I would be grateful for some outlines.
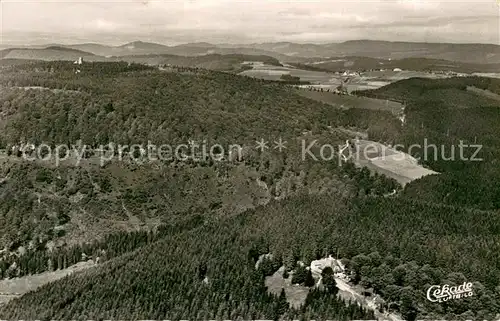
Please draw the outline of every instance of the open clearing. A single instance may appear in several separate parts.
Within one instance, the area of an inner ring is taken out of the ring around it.
[[[61,89],[55,89],[46,87],[38,86],[24,86],[22,87],[18,86],[14,87],[10,87],[0,86],[1,87],[10,88],[14,88],[28,90],[41,90],[50,91],[56,94],[62,93],[77,94],[84,94],[83,92],[75,90]]]
[[[339,290],[337,295],[346,302],[354,302],[363,307],[374,311],[376,317],[380,320],[402,321],[401,317],[393,313],[382,313],[378,311],[376,302],[379,296],[365,297],[362,293],[365,289],[360,286],[353,286],[346,281],[335,275],[336,284]],[[291,284],[291,275],[286,279],[283,278],[284,266],[283,266],[271,276],[266,277],[265,284],[271,294],[280,295],[282,289],[284,289],[288,303],[295,308],[300,308],[300,306],[304,304],[309,292],[309,288],[301,285]]]
[[[300,77],[304,81],[308,81],[314,84],[322,84],[326,85],[337,86],[340,84],[340,80],[335,78],[333,73],[318,71],[311,71],[307,70],[297,69],[291,66],[276,66],[264,64],[252,64],[252,69],[244,71],[239,74],[257,78],[269,80],[280,80],[281,75],[290,75],[296,77]]]
[[[324,103],[340,108],[356,108],[372,110],[385,110],[390,112],[395,115],[398,115],[403,112],[403,106],[401,103],[387,100],[383,100],[371,98],[345,95],[340,95],[330,92],[313,91],[306,89],[300,89],[296,91],[300,95],[316,101]]]
[[[303,305],[306,299],[309,292],[309,288],[301,285],[291,284],[291,275],[286,279],[283,278],[284,266],[283,266],[271,276],[266,277],[265,284],[268,289],[268,291],[276,295],[280,295],[282,289],[285,289],[286,298],[288,303],[293,307],[298,308]]]
[[[473,86],[469,86],[468,85],[467,90],[477,94],[481,96],[495,100],[500,101],[500,95],[499,95],[488,90],[484,90]]]
[[[393,313],[382,313],[378,311],[376,304],[377,296],[369,298],[364,296],[359,292],[364,289],[360,286],[355,287],[351,285],[341,278],[335,277],[337,288],[338,286],[339,291],[338,295],[347,302],[350,300],[356,302],[361,306],[369,309],[374,311],[375,317],[379,320],[404,321],[399,315]]]
[[[65,269],[33,275],[17,278],[1,280],[0,283],[0,304],[3,304],[28,292],[36,289],[48,283],[53,282],[74,273],[96,266],[93,260],[78,263]]]
[[[428,175],[437,174],[437,172],[424,168],[414,161],[414,158],[407,154],[403,153],[392,155],[384,156],[372,159],[370,161],[373,166],[372,168],[380,173],[385,173],[386,176],[392,177],[400,182],[403,186],[412,181]]]
[[[351,147],[356,166],[365,166],[370,170],[394,179],[400,183],[403,187],[412,181],[428,175],[439,174],[420,165],[419,166],[417,159],[408,154],[401,152],[377,142],[365,140],[354,140]]]
[[[306,85],[301,87],[313,87],[333,90],[349,77],[349,80],[346,85],[347,91],[350,92],[357,90],[376,89],[397,81],[414,77],[431,78],[446,78],[451,76],[426,72],[409,71],[405,70],[399,71],[388,70],[378,71],[369,71],[358,74],[345,76],[339,73],[323,71],[317,71],[298,69],[290,65],[284,64],[281,66],[268,65],[263,63],[253,63],[247,62],[244,64],[253,68],[244,71],[239,74],[257,78],[271,80],[279,80],[282,75],[287,74],[295,77],[299,77],[303,81],[309,81],[312,85]]]
[[[484,77],[496,78],[500,78],[500,73],[474,73],[471,75],[475,76]]]

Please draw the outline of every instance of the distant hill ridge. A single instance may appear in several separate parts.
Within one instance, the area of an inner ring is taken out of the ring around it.
[[[23,50],[52,50],[51,54],[43,54],[41,59],[50,60],[53,56],[60,59],[63,52],[72,54],[69,59],[75,59],[73,55],[86,56],[117,57],[127,57],[139,55],[172,55],[190,57],[217,54],[223,55],[234,54],[271,57],[282,62],[293,63],[304,63],[325,60],[334,57],[360,57],[389,60],[424,58],[436,60],[474,64],[500,64],[500,46],[492,44],[465,44],[443,43],[403,42],[378,41],[374,40],[353,40],[340,43],[315,44],[311,43],[304,44],[288,42],[242,44],[213,44],[205,42],[190,43],[172,46],[152,42],[136,41],[116,46],[112,46],[95,43],[86,43],[69,45],[55,44],[46,47],[38,46],[33,46],[10,48],[0,52],[0,57],[5,58],[37,59],[35,52],[19,52]]]
[[[78,59],[78,57],[90,57],[95,56],[93,53],[85,51],[59,46],[50,46],[45,48],[11,48],[5,49],[0,51],[0,58],[17,59],[52,60],[69,60]]]
[[[89,56],[94,55],[93,53],[76,49],[59,46],[51,46],[44,49],[51,50],[56,50],[67,51],[81,54],[82,55]]]
[[[235,53],[271,56],[282,61],[302,62],[303,58],[346,56],[358,56],[388,59],[419,58],[428,58],[473,63],[500,63],[500,46],[492,44],[469,44],[406,42],[398,42],[367,40],[353,40],[340,43],[315,44],[311,43],[302,44],[289,42],[243,44],[213,44],[204,42],[190,43],[173,46],[149,42],[136,41],[118,46],[111,46],[91,44],[64,45],[63,47],[81,50],[104,56],[112,55],[117,56],[149,53],[154,54],[171,54],[185,56],[201,55],[213,53],[225,54],[230,53]]]

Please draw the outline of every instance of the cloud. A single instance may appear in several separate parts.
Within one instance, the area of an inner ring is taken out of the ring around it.
[[[291,41],[337,41],[364,38],[373,38],[418,41],[429,41],[444,40],[466,42],[494,42],[498,40],[500,7],[496,0],[462,1],[440,0],[387,0],[383,1],[361,0],[356,1],[338,0],[294,1],[270,0],[108,0],[104,2],[95,0],[66,0],[59,2],[44,0],[30,2],[18,0],[4,0],[0,3],[2,11],[2,32],[16,31],[34,31],[94,37],[96,41],[112,34],[121,39],[133,37],[174,38],[179,42],[183,36],[190,41],[212,41],[216,38],[229,42],[286,40]]]
[[[121,25],[111,21],[108,21],[104,19],[95,19],[84,25],[86,30],[90,30],[99,31],[108,31],[106,32],[114,31],[118,30],[121,26]]]

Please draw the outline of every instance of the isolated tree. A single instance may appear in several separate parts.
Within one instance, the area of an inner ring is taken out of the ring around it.
[[[305,279],[304,284],[305,286],[310,287],[314,286],[315,285],[315,281],[312,275],[312,274],[311,270],[307,270]]]
[[[201,280],[203,280],[205,277],[208,269],[206,264],[207,263],[203,262],[199,264],[198,267],[197,271],[198,277]]]
[[[292,284],[301,284],[305,282],[307,274],[307,271],[304,266],[299,264],[296,268],[292,276]]]
[[[407,271],[406,270],[406,266],[404,265],[398,265],[393,271],[393,275],[395,282],[395,284],[399,286],[403,286],[404,284],[405,279]]]
[[[330,294],[334,294],[334,295],[338,292],[338,288],[337,288],[333,270],[331,267],[328,267],[324,268],[321,275],[322,277],[322,282],[325,288]]]
[[[275,317],[278,318],[283,315],[288,311],[289,307],[289,305],[286,299],[286,295],[284,289],[282,289],[280,294],[278,298],[278,301],[276,306]]]

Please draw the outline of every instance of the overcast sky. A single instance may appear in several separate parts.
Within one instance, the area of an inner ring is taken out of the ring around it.
[[[387,0],[383,1],[365,0],[327,0],[305,1],[250,0],[246,1],[230,0],[110,0],[103,1],[88,0],[0,0],[2,44],[41,43],[53,42],[74,43],[85,41],[118,44],[134,40],[153,41],[170,44],[198,41],[238,43],[278,41],[313,42],[335,42],[358,39],[367,39],[403,41],[499,43],[499,32],[500,0],[439,1],[431,0]]]

